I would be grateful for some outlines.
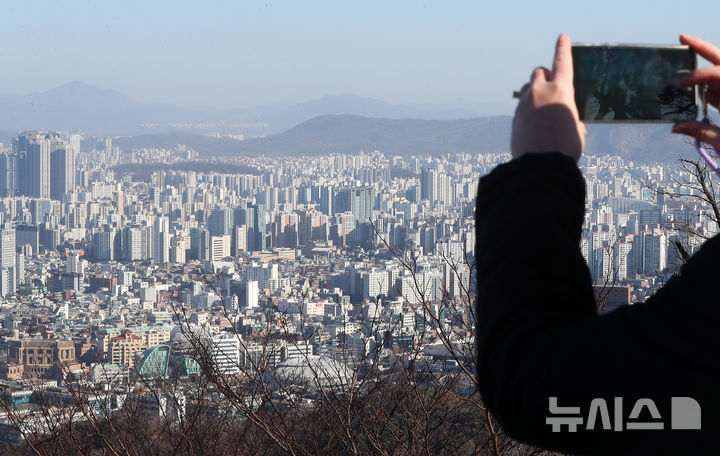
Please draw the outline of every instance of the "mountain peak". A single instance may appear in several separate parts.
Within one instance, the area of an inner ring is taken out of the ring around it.
[[[385,103],[380,100],[374,99],[375,98],[366,97],[348,93],[343,93],[341,94],[329,95],[325,95],[316,100],[312,100],[310,101],[332,100],[357,101],[359,100]]]
[[[62,93],[87,94],[101,94],[105,96],[111,96],[128,99],[130,98],[114,90],[100,87],[77,80],[73,80],[57,87],[48,90],[42,93],[45,94]]]
[[[70,89],[83,88],[83,89],[87,88],[98,89],[98,87],[88,84],[78,80],[75,80],[68,82],[57,87],[56,89],[61,89],[65,88]]]

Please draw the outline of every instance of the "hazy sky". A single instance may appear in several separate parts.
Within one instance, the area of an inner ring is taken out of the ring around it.
[[[74,80],[117,90],[141,102],[168,102],[191,107],[241,107],[285,101],[304,101],[328,94],[350,93],[397,103],[416,103],[464,100],[500,103],[510,112],[512,91],[523,85],[536,65],[550,65],[556,34],[564,30],[575,41],[604,41],[650,43],[676,43],[678,32],[691,33],[720,45],[720,2],[622,1],[416,1],[277,0],[195,1],[54,1],[13,2],[4,3],[0,28],[0,93],[22,94],[43,91]]]

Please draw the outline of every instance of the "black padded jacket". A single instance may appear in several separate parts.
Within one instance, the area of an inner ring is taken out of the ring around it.
[[[536,446],[578,454],[720,454],[720,242],[718,236],[711,239],[651,299],[598,316],[589,272],[580,250],[585,193],[584,181],[574,161],[559,153],[529,154],[499,166],[479,182],[476,211],[477,317],[477,366],[480,389],[484,402],[510,436]]]

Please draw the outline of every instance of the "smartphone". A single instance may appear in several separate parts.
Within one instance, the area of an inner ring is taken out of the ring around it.
[[[681,87],[679,81],[696,68],[697,60],[694,51],[687,46],[677,45],[657,46],[651,45],[597,44],[572,44],[575,97],[580,119],[586,122],[675,122],[696,119],[698,110],[695,87]]]

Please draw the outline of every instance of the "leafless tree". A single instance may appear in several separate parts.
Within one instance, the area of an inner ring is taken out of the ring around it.
[[[404,306],[412,315],[416,326],[407,338],[393,345],[393,333],[401,329],[402,322],[389,320],[383,295],[370,299],[378,314],[360,318],[361,306],[354,306],[352,321],[343,313],[343,326],[334,339],[336,348],[334,357],[314,355],[307,351],[308,340],[318,334],[305,332],[308,317],[270,312],[264,330],[249,337],[241,336],[235,316],[223,305],[220,313],[228,322],[225,337],[237,345],[242,357],[224,357],[220,339],[191,323],[190,308],[179,300],[170,300],[170,306],[187,351],[199,365],[200,372],[188,378],[135,374],[132,383],[125,378],[110,379],[104,389],[77,377],[65,367],[61,375],[65,388],[39,390],[31,413],[5,400],[1,404],[24,445],[12,447],[14,452],[43,455],[63,453],[129,455],[152,454],[274,454],[308,455],[329,454],[432,455],[436,454],[529,455],[545,453],[509,439],[481,401],[477,388],[473,342],[475,323],[473,266],[466,248],[462,258],[454,258],[444,250],[435,251],[453,285],[443,279],[438,297],[419,272],[419,259],[412,254],[394,249],[382,238],[382,245],[410,278],[411,290],[405,290]],[[196,270],[197,276],[220,297],[219,278]],[[283,345],[296,356],[279,364],[278,351]],[[434,357],[430,351],[443,352]]]

